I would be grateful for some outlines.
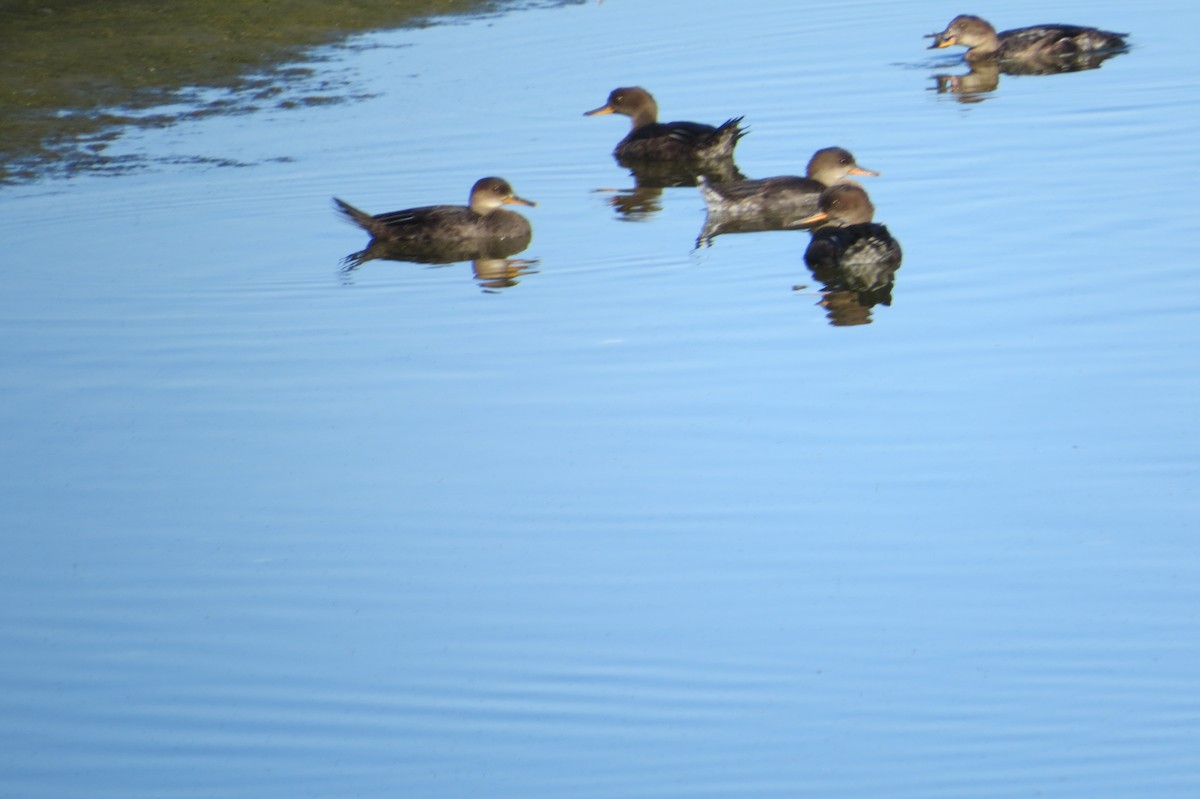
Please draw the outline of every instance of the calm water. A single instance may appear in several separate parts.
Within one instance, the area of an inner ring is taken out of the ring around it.
[[[1200,109],[1190,36],[1200,11],[1181,0],[1117,7],[1017,2],[997,11],[944,4],[848,2],[797,10],[794,2],[700,5],[660,0],[611,0],[369,35],[327,51],[326,68],[369,100],[203,120],[127,135],[112,150],[152,159],[148,170],[0,188],[3,462],[0,490],[0,795],[18,797],[1089,797],[1200,796],[1200,517],[1196,350],[1200,343],[1195,129]],[[647,86],[669,119],[747,118],[737,164],[750,176],[800,172],[814,148],[838,143],[883,175],[867,184],[878,213],[905,248],[891,306],[873,308],[870,325],[833,327],[802,259],[805,232],[728,235],[694,251],[705,209],[696,189],[670,188],[632,215],[619,211],[634,180],[608,157],[627,121],[580,116],[628,83]],[[434,267],[379,261],[342,273],[338,261],[366,241],[330,209],[335,194],[373,212],[463,199],[472,181],[499,173],[538,205],[526,273],[483,286],[467,264]],[[1002,79],[979,103],[936,92],[935,75],[966,73],[957,52],[927,52],[922,37],[969,9],[1003,26],[1075,21],[1133,33],[1133,50],[1088,73]],[[197,159],[231,159],[243,168],[199,167]]]

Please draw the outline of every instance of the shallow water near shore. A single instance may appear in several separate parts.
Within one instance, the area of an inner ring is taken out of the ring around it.
[[[1200,678],[1196,375],[1199,295],[1195,127],[1200,104],[1186,36],[1200,12],[1177,0],[1109,10],[1078,2],[986,8],[866,1],[806,7],[777,1],[710,8],[661,0],[506,6],[407,28],[370,29],[316,48],[303,66],[338,102],[286,103],[197,116],[180,96],[170,124],[116,128],[101,154],[122,170],[33,166],[0,188],[3,426],[0,538],[0,786],[21,797],[568,796],[1179,797],[1199,792]],[[750,177],[800,172],[814,149],[840,144],[881,177],[861,180],[904,253],[890,302],[844,318],[803,264],[804,231],[726,234],[697,249],[706,209],[692,186],[641,192],[610,156],[628,121],[583,116],[617,86],[641,84],[656,96],[664,119],[746,120],[736,164]],[[372,212],[464,200],[473,181],[495,173],[532,201],[533,242],[514,265],[341,263],[367,240],[333,212],[333,195]],[[924,36],[969,9],[1002,27],[1072,21],[1131,33],[1131,49],[1092,70],[1054,76],[1001,76],[990,92],[954,95],[937,76],[967,74],[958,51],[929,51]]]

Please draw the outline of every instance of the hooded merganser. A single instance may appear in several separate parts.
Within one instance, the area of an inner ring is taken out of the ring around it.
[[[959,15],[952,20],[944,31],[926,36],[935,39],[929,50],[958,45],[969,47],[964,59],[969,62],[991,59],[1010,60],[1037,60],[1062,57],[1073,57],[1105,50],[1118,50],[1127,47],[1124,37],[1130,34],[1114,33],[1089,27],[1070,25],[1040,25],[1009,30],[998,33],[991,24],[979,17],[970,15]]]
[[[644,160],[687,161],[699,162],[731,158],[736,143],[747,132],[738,126],[743,117],[731,118],[718,127],[694,122],[657,122],[658,108],[651,94],[641,87],[621,87],[611,92],[605,105],[583,113],[588,116],[618,113],[632,118],[632,128],[629,134],[618,143],[613,155],[621,162]]]
[[[709,209],[725,215],[746,216],[769,216],[780,219],[785,227],[790,227],[817,210],[819,196],[825,189],[849,175],[878,176],[879,173],[859,166],[850,152],[840,147],[829,147],[817,151],[808,162],[805,177],[790,175],[719,182],[700,181],[701,192]]]
[[[805,261],[814,272],[836,269],[859,282],[868,284],[877,281],[880,275],[893,272],[899,267],[902,255],[900,247],[884,225],[873,222],[874,207],[865,191],[857,184],[848,182],[834,185],[822,192],[818,202],[819,212],[801,221],[806,224],[824,223],[813,231],[812,239],[805,252]]]
[[[499,177],[487,177],[476,182],[470,191],[469,206],[437,205],[371,215],[335,197],[336,207],[347,219],[368,232],[372,238],[367,248],[344,258],[344,262],[352,267],[374,258],[432,263],[446,263],[487,258],[504,258],[524,250],[532,240],[531,224],[522,215],[500,208],[507,204],[535,206],[533,202],[517,196],[508,182]]]
[[[375,215],[370,215],[337,198],[333,201],[345,217],[371,234],[374,241],[384,241],[397,246],[411,245],[416,250],[433,250],[502,242],[531,237],[531,225],[522,215],[501,209],[506,204],[533,206],[537,204],[517,196],[508,182],[498,177],[488,177],[478,180],[471,189],[468,206],[440,205],[419,207]]]

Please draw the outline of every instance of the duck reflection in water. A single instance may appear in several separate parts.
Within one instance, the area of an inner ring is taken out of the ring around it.
[[[658,123],[658,106],[651,94],[641,87],[621,87],[611,92],[605,105],[583,113],[585,117],[620,113],[631,118],[631,129],[612,152],[617,163],[629,170],[635,181],[633,189],[613,190],[614,196],[609,202],[623,217],[638,220],[660,211],[663,188],[695,186],[701,178],[714,182],[741,179],[741,174],[733,160],[734,147],[747,131],[740,126],[742,117],[731,118],[719,126],[687,121]]]
[[[716,236],[724,234],[799,229],[807,226],[803,220],[818,211],[818,199],[824,190],[851,175],[878,176],[877,172],[859,166],[851,152],[840,147],[828,147],[817,151],[808,162],[805,176],[784,175],[760,179],[738,179],[721,182],[700,181],[700,190],[705,202],[707,211],[704,225],[696,243],[697,248],[711,245]]]
[[[632,189],[604,189],[599,191],[612,194],[608,202],[625,220],[636,221],[647,218],[662,210],[663,189],[681,187],[695,187],[703,182],[718,183],[739,180],[744,178],[731,158],[716,162],[708,162],[701,165],[666,163],[623,163],[635,181]]]
[[[828,187],[819,197],[817,213],[805,219],[805,223],[818,225],[803,256],[813,275],[825,285],[822,303],[833,326],[869,324],[871,320],[870,309],[877,305],[891,306],[895,273],[901,265],[901,247],[884,225],[873,222],[874,207],[865,191],[858,184],[847,182]]]
[[[525,272],[533,262],[509,257],[525,250],[533,238],[531,225],[522,215],[505,210],[501,206],[512,204],[534,206],[534,202],[517,196],[508,182],[497,176],[478,180],[471,189],[468,206],[441,205],[420,207],[373,215],[334,197],[336,207],[346,219],[369,233],[372,237],[367,247],[344,258],[344,271],[352,270],[369,260],[379,259],[432,264],[446,264],[464,261],[473,261],[476,276],[487,287],[492,288],[516,284],[516,277]]]
[[[929,49],[963,46],[969,48],[963,57],[970,71],[964,75],[935,75],[938,93],[956,94],[961,102],[978,102],[998,87],[1000,74],[1017,75],[1047,75],[1074,72],[1099,68],[1106,59],[1127,51],[1126,34],[1073,25],[1038,25],[999,32],[987,21],[973,15],[958,15],[943,31],[926,36],[934,40]]]
[[[964,103],[981,102],[989,94],[998,88],[1000,72],[999,66],[994,61],[969,65],[970,70],[962,75],[938,74],[934,75],[937,94],[954,94],[958,101]]]

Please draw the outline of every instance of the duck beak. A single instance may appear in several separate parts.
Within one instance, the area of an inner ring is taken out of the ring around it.
[[[854,167],[850,169],[849,174],[861,176],[880,176],[881,173],[855,165]]]
[[[583,116],[605,115],[614,113],[614,109],[609,105],[607,105],[588,111],[584,112]]]
[[[809,225],[824,221],[826,221],[829,217],[827,212],[817,212],[817,213],[803,219],[797,221],[795,224],[800,225]]]
[[[924,38],[933,38],[934,42],[926,49],[938,49],[948,47],[957,44],[956,36],[946,31],[938,33],[930,34]]]
[[[512,204],[536,207],[537,203],[515,195],[512,195],[504,200],[502,204]]]

